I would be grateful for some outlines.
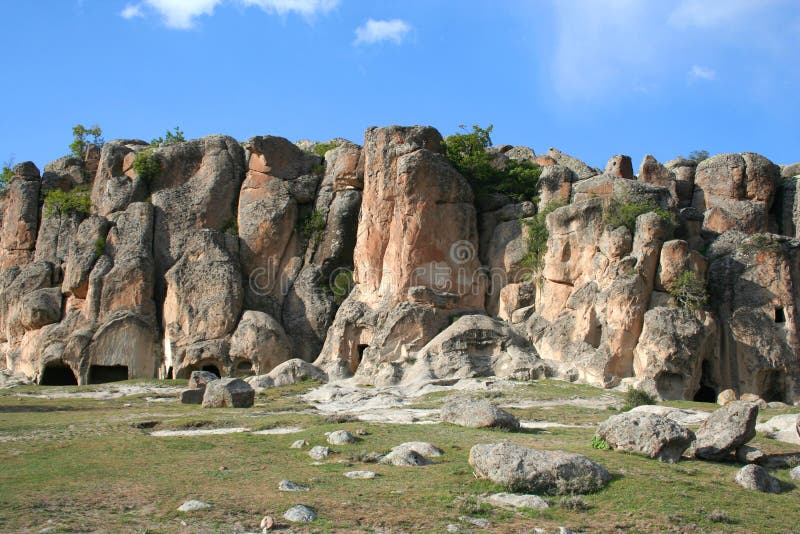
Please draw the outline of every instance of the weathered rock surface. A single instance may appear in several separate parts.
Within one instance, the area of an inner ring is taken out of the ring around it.
[[[527,448],[507,443],[499,444],[481,444],[473,446],[470,451],[469,462],[478,477],[486,478],[515,492],[529,492],[537,494],[578,494],[595,492],[603,488],[610,481],[611,476],[606,469],[582,455],[560,451],[546,451]]]
[[[317,519],[317,513],[312,509],[304,505],[295,505],[284,513],[283,518],[294,523],[311,523]]]
[[[330,433],[327,437],[327,442],[333,445],[341,445],[352,444],[356,442],[356,438],[346,430],[338,430]]]
[[[442,405],[440,417],[442,421],[460,426],[475,428],[497,428],[512,431],[519,430],[520,424],[518,419],[509,413],[497,407],[488,401],[463,397],[449,399]]]
[[[543,510],[550,507],[545,500],[536,495],[531,495],[504,493],[496,493],[480,498],[481,501],[494,506],[511,509],[526,508],[539,510]]]
[[[721,460],[727,457],[739,447],[745,444],[756,436],[756,421],[758,413],[757,405],[745,402],[737,401],[728,404],[714,411],[709,418],[701,424],[695,432],[696,438],[688,454],[698,458],[712,460]]]
[[[735,480],[742,488],[768,493],[780,493],[781,490],[780,481],[776,478],[772,476],[761,466],[751,464],[744,467],[735,475]]]
[[[270,387],[279,387],[294,384],[303,380],[315,380],[324,382],[327,378],[324,372],[315,366],[309,363],[299,359],[291,359],[277,366],[265,375],[260,375],[247,378],[246,381],[252,385],[255,389],[262,389]]]
[[[614,416],[599,425],[596,435],[607,442],[611,448],[642,455],[670,463],[675,463],[694,440],[694,433],[669,419],[658,415],[629,412]]]
[[[245,408],[252,407],[254,402],[255,392],[251,386],[242,380],[237,378],[225,378],[209,382],[206,386],[202,404],[204,408]]]

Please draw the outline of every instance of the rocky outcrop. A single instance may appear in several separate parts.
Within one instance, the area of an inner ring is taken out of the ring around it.
[[[709,418],[705,420],[695,432],[696,440],[693,444],[689,454],[698,458],[712,460],[721,460],[731,455],[734,451],[754,438],[756,434],[756,421],[758,413],[758,406],[752,403],[737,401],[728,404],[714,411]]]
[[[670,463],[674,463],[678,461],[683,453],[695,439],[694,433],[669,419],[655,414],[629,412],[614,416],[599,425],[596,435],[607,443],[611,448],[642,455]]]
[[[24,265],[31,261],[36,243],[40,215],[39,198],[41,183],[38,169],[31,162],[15,165],[14,170],[14,177],[7,186],[3,203],[2,227],[0,229],[0,268]]]
[[[442,421],[460,426],[472,428],[496,428],[511,431],[517,431],[520,427],[520,421],[511,414],[495,406],[488,401],[463,397],[449,399],[442,407],[440,416]]]

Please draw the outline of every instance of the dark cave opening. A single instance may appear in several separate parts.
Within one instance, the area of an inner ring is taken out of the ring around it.
[[[88,384],[98,384],[121,381],[127,380],[129,378],[128,371],[128,367],[123,365],[113,365],[109,366],[99,365],[91,365],[89,371],[88,380]]]
[[[70,367],[60,362],[48,364],[44,369],[39,379],[39,385],[46,385],[59,386],[68,385],[78,385],[77,378]]]
[[[711,376],[712,376],[710,362],[706,360],[702,362],[700,386],[693,398],[694,401],[699,402],[715,403],[717,400],[717,391]]]

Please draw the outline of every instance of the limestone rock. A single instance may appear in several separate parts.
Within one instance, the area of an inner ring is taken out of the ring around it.
[[[188,382],[188,388],[193,389],[204,389],[209,383],[219,379],[220,377],[208,371],[201,370],[199,371],[193,371],[190,376]]]
[[[231,338],[230,347],[230,356],[234,369],[243,364],[249,364],[257,375],[268,372],[291,357],[291,350],[288,338],[281,324],[266,313],[251,310],[247,310],[243,314]]]
[[[568,168],[573,171],[580,181],[601,173],[596,169],[592,168],[583,162],[554,148],[549,148],[548,152],[548,156],[554,160],[557,164]]]
[[[327,378],[324,372],[314,365],[299,359],[291,359],[273,368],[267,375],[261,375],[247,378],[246,381],[258,390],[270,387],[279,387],[294,384],[304,380],[316,380],[322,382],[326,381]]]
[[[497,428],[509,431],[515,431],[519,429],[519,420],[512,415],[487,401],[462,397],[458,397],[446,400],[441,409],[441,421],[470,428]]]
[[[248,408],[253,406],[254,400],[255,392],[251,386],[242,380],[237,378],[225,378],[209,382],[206,386],[202,404],[204,408],[219,408],[223,407],[236,408]]]
[[[300,492],[309,491],[309,488],[295,483],[291,481],[287,480],[281,480],[278,485],[279,491],[292,492]]]
[[[181,391],[179,395],[179,399],[182,404],[189,404],[198,405],[202,404],[205,392],[205,388],[199,389],[195,389],[189,388]]]
[[[604,174],[626,179],[634,179],[635,177],[633,173],[632,162],[630,156],[622,155],[617,155],[608,160],[606,165]]]
[[[211,508],[211,505],[197,500],[188,500],[183,503],[177,510],[181,512],[192,512]]]
[[[693,432],[664,417],[652,414],[646,414],[629,412],[613,416],[599,425],[597,435],[608,443],[611,448],[642,455],[670,463],[676,463],[694,439]]]
[[[421,454],[411,449],[397,449],[399,450],[394,450],[381,459],[381,463],[383,463],[399,467],[414,467],[425,466],[433,464],[434,462],[426,458]]]
[[[415,441],[413,442],[407,442],[399,445],[392,448],[392,452],[400,452],[410,450],[415,452],[425,457],[438,457],[443,456],[444,452],[433,444],[426,442]]]
[[[797,445],[800,445],[800,416],[796,414],[780,414],[772,417],[768,420],[762,423],[756,424],[756,431],[761,432],[773,439]]]
[[[695,430],[696,440],[689,453],[698,458],[712,460],[720,460],[730,455],[734,450],[750,441],[756,434],[756,420],[758,413],[758,405],[739,401],[728,404],[718,409]]]
[[[284,513],[283,518],[294,523],[311,523],[317,519],[317,513],[312,509],[304,505],[295,505]]]
[[[357,470],[355,471],[350,471],[345,473],[344,476],[351,479],[373,479],[378,476],[376,472],[365,470]]]
[[[780,493],[781,490],[780,481],[776,478],[772,476],[761,466],[751,464],[742,468],[735,476],[735,480],[742,488],[768,493]]]
[[[327,442],[333,445],[341,445],[352,444],[356,442],[356,438],[349,433],[348,431],[344,430],[338,430],[330,433],[327,437]]]
[[[537,495],[531,495],[504,493],[495,493],[480,499],[481,501],[494,506],[511,509],[526,508],[540,510],[544,510],[550,507],[546,501]]]
[[[611,476],[606,469],[582,455],[560,451],[546,451],[527,448],[507,443],[498,444],[481,444],[473,446],[470,451],[469,462],[478,477],[486,478],[513,491],[550,494],[578,494],[595,492],[603,488],[610,481]]]
[[[330,455],[332,451],[329,447],[323,446],[315,446],[309,450],[308,454],[312,459],[317,460],[321,460],[325,458]]]

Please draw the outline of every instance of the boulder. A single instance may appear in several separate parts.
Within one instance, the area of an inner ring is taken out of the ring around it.
[[[728,404],[737,400],[736,392],[732,389],[725,389],[718,394],[717,401],[717,405],[724,406]]]
[[[607,163],[605,169],[604,174],[626,179],[634,179],[635,177],[633,173],[632,162],[630,156],[622,155],[614,155]]]
[[[287,510],[283,515],[284,519],[290,522],[297,523],[311,523],[317,519],[317,513],[312,509],[304,505],[296,505]]]
[[[180,506],[176,509],[180,512],[192,512],[211,508],[212,506],[209,504],[201,501],[195,500],[187,500]]]
[[[278,490],[288,492],[300,492],[309,491],[309,488],[305,486],[299,485],[291,481],[287,480],[281,480],[278,485]]]
[[[671,463],[676,463],[695,438],[693,432],[667,418],[653,414],[628,412],[611,417],[599,425],[596,435],[607,442],[611,448],[658,459],[660,461]]]
[[[365,470],[357,470],[355,471],[351,471],[344,473],[344,476],[351,479],[373,479],[378,476],[376,472]]]
[[[742,463],[759,463],[767,459],[768,455],[759,449],[748,445],[744,445],[736,449],[735,454],[736,461]]]
[[[425,457],[438,457],[443,456],[444,453],[441,449],[430,443],[426,442],[414,441],[416,442],[407,442],[392,448],[392,452],[402,452],[408,450],[413,451]]]
[[[495,406],[488,401],[463,397],[459,397],[446,400],[442,407],[440,417],[443,422],[471,428],[497,428],[509,431],[517,431],[520,427],[519,420],[509,413]]]
[[[547,155],[554,160],[557,164],[568,168],[574,172],[578,180],[584,180],[601,173],[598,170],[588,166],[586,163],[560,151],[554,148],[549,148]]]
[[[780,481],[768,473],[766,469],[758,465],[750,464],[738,471],[735,477],[735,481],[743,488],[767,493],[780,493],[781,489]]]
[[[538,510],[544,510],[550,507],[544,499],[536,495],[515,494],[507,493],[495,493],[479,499],[480,501],[490,505],[508,509],[513,509],[526,508]]]
[[[529,492],[537,494],[581,494],[594,492],[603,488],[610,481],[611,476],[605,468],[582,455],[560,451],[547,451],[528,448],[508,443],[498,444],[477,444],[470,449],[469,462],[478,477],[488,479],[515,492]]]
[[[381,463],[383,463],[399,467],[410,467],[425,466],[433,464],[434,462],[426,458],[421,454],[411,449],[400,449],[392,451],[381,459]]]
[[[291,358],[290,342],[281,324],[266,313],[250,310],[243,313],[238,325],[231,338],[229,353],[234,369],[243,363],[250,364],[253,371],[258,374],[264,374]]]
[[[255,394],[254,389],[248,384],[242,380],[237,378],[225,378],[209,382],[206,386],[202,404],[204,408],[220,408],[224,407],[233,408],[248,408],[253,406]]]
[[[327,378],[324,372],[314,365],[299,359],[291,359],[277,366],[266,375],[261,375],[247,378],[246,381],[258,390],[270,387],[279,387],[294,384],[304,380],[316,380],[322,382],[326,382]]]
[[[356,438],[349,433],[348,431],[344,430],[338,430],[330,433],[327,437],[327,443],[334,445],[341,445],[352,444],[356,442]]]
[[[674,173],[661,164],[651,154],[646,154],[640,166],[638,178],[642,182],[665,187],[674,186],[675,178]]]
[[[189,388],[181,391],[179,395],[179,399],[182,404],[193,404],[198,405],[202,404],[205,392],[205,388],[200,389],[198,388]]]
[[[790,478],[793,480],[800,480],[800,465],[795,467],[790,470]]]
[[[760,432],[776,440],[797,445],[800,445],[800,416],[796,414],[780,414],[772,417],[768,420],[762,423],[757,424],[755,428],[757,432]]]
[[[756,421],[758,413],[758,405],[739,401],[728,404],[714,411],[709,418],[701,424],[695,432],[696,440],[689,452],[691,456],[702,459],[713,460],[723,460],[739,447],[745,444],[756,436]]]
[[[204,389],[209,383],[219,379],[219,377],[210,371],[192,371],[188,381],[188,387],[191,389]]]
[[[331,449],[326,446],[314,446],[308,451],[308,455],[315,460],[322,460],[331,454]]]

